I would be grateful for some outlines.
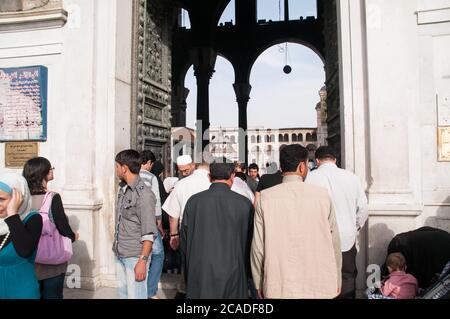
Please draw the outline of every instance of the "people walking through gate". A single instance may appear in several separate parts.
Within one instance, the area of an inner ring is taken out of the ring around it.
[[[203,162],[196,165],[196,170],[189,176],[179,180],[164,204],[162,208],[169,215],[170,229],[170,245],[173,250],[178,250],[179,246],[179,228],[182,222],[185,206],[190,197],[193,195],[208,189],[210,185],[209,172],[209,163]],[[186,296],[184,279],[181,279],[177,288],[178,292],[176,298],[181,299]]]
[[[249,199],[231,190],[233,182],[235,168],[233,163],[227,162],[225,158],[221,158],[214,161],[210,166],[210,179],[212,183],[208,190],[193,195],[188,201],[185,207],[182,225],[180,230],[181,236],[181,249],[185,257],[185,268],[188,299],[248,299],[249,255],[253,222],[253,205]]]
[[[281,184],[262,191],[256,205],[251,260],[253,279],[256,287],[261,297],[297,299],[306,298],[334,298],[339,295],[341,283],[341,255],[339,235],[333,206],[326,189],[303,183],[308,171],[308,151],[300,145],[288,145],[280,151],[280,162],[284,177]]]

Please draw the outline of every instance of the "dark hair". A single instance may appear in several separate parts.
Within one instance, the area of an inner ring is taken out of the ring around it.
[[[227,159],[227,158],[224,157],[220,158],[216,158],[210,165],[210,174],[211,178],[213,181],[218,180],[227,180],[231,178],[231,176],[235,171],[235,164],[231,162]]]
[[[259,170],[259,168],[257,164],[253,163],[249,165],[249,170],[250,170],[254,169]]]
[[[315,153],[315,158],[319,160],[323,160],[328,159],[335,160],[336,158],[336,154],[332,148],[328,146],[322,146],[318,148]]]
[[[152,161],[150,162],[154,163],[156,162],[156,158],[153,152],[149,150],[145,150],[140,153],[141,160],[141,164],[145,165],[148,161]]]
[[[46,191],[42,184],[44,180],[50,172],[51,168],[51,164],[49,160],[45,158],[41,157],[37,157],[29,160],[25,163],[23,171],[23,177],[27,180],[28,186],[30,190],[31,195],[35,195]]]
[[[236,161],[235,166],[236,170],[238,168],[243,171],[245,171],[247,169],[247,165],[245,163],[237,162]]]
[[[126,165],[133,174],[139,174],[141,167],[141,160],[140,155],[137,151],[133,150],[126,150],[117,154],[115,160],[118,164],[122,165]]]
[[[164,166],[159,160],[155,161],[153,166],[151,170],[151,174],[152,172],[155,176],[159,176],[164,170]]]
[[[236,171],[235,176],[241,179],[246,182],[247,180],[247,175],[246,177],[245,173],[241,172],[237,172]]]
[[[393,269],[394,270],[405,270],[406,268],[406,260],[404,256],[400,253],[396,252],[398,253],[393,253],[389,254],[386,261],[386,265]]]
[[[301,162],[307,162],[308,158],[308,152],[306,148],[297,144],[289,145],[283,148],[280,152],[280,164],[282,172],[286,173],[289,172],[296,172],[298,167]]]

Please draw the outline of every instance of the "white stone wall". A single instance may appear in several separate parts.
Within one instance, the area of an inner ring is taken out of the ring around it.
[[[369,198],[370,216],[367,229],[362,232],[359,241],[361,252],[358,259],[359,275],[358,287],[362,289],[365,285],[365,267],[369,263],[383,264],[388,243],[396,234],[418,228],[424,225],[438,226],[449,231],[450,205],[450,163],[437,163],[437,139],[436,95],[441,96],[448,94],[450,74],[450,61],[447,56],[450,51],[450,24],[449,13],[450,1],[374,0],[358,1],[342,0],[338,1],[340,53],[341,111],[344,163],[347,168],[356,172],[366,186]],[[420,10],[434,10],[421,14]]]
[[[119,151],[130,147],[131,58],[132,2],[125,0],[66,0],[63,7],[68,13],[68,22],[62,27],[49,26],[35,31],[29,24],[29,30],[17,32],[4,32],[0,34],[0,66],[5,67],[40,65],[48,66],[48,141],[39,145],[39,155],[48,158],[56,168],[54,181],[49,184],[50,189],[60,192],[72,227],[80,233],[80,240],[74,244],[74,256],[71,263],[81,266],[81,280],[83,288],[94,289],[102,285],[115,285],[113,254],[111,250],[114,231],[114,201],[117,183],[114,172],[114,156]],[[4,145],[0,143],[0,167],[4,167]]]

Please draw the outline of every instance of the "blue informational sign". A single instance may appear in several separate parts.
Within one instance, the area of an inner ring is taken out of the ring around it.
[[[0,142],[19,141],[47,141],[47,99],[48,77],[48,69],[43,66],[28,66],[30,67],[6,68],[0,68]]]

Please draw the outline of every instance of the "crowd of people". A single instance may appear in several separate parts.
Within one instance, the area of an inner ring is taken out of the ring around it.
[[[117,262],[118,284],[121,298],[155,298],[155,287],[163,266],[159,257],[162,252],[160,238],[165,238],[170,246],[166,253],[180,252],[182,276],[177,286],[177,299],[218,298],[355,298],[356,260],[356,239],[358,231],[363,227],[367,218],[367,202],[364,190],[355,175],[336,166],[336,156],[330,147],[321,147],[316,153],[318,168],[310,173],[309,152],[301,145],[291,145],[280,150],[280,170],[259,177],[259,167],[253,163],[247,168],[244,164],[231,162],[226,158],[216,158],[211,162],[194,163],[190,155],[179,156],[176,162],[180,179],[169,177],[161,184],[150,170],[155,162],[154,155],[148,151],[141,153],[131,150],[120,152],[116,158],[116,172],[121,182],[117,205],[117,223],[114,247]],[[158,216],[168,216],[168,231],[162,227]],[[166,199],[161,197],[162,192],[167,193]]]
[[[116,226],[112,248],[115,257],[118,294],[123,299],[157,299],[158,284],[168,260],[172,262],[178,258],[181,274],[177,289],[177,299],[247,299],[274,298],[278,299],[355,298],[356,288],[356,242],[358,233],[365,225],[368,215],[368,205],[364,189],[356,175],[337,166],[335,152],[329,147],[321,147],[315,152],[316,168],[310,170],[309,153],[302,145],[290,145],[280,150],[280,170],[259,177],[259,166],[231,162],[226,158],[216,158],[211,162],[194,163],[190,155],[183,155],[177,158],[178,177],[163,178],[164,167],[151,151],[124,150],[115,157],[115,173],[120,182],[116,202]],[[40,157],[29,160],[25,165],[22,176],[10,173],[0,174],[0,298],[27,298],[62,299],[67,263],[71,256],[71,243],[80,238],[70,226],[59,194],[49,191],[47,184],[53,179],[54,168],[47,159]],[[418,281],[410,274],[406,273],[406,259],[399,251],[388,255],[386,262],[389,274],[380,288],[366,291],[369,299],[391,298],[402,299],[414,298],[418,292]]]

